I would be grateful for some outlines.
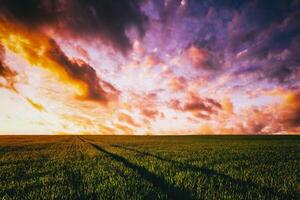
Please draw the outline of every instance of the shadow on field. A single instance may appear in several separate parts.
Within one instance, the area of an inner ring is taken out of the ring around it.
[[[89,142],[82,138],[80,138],[80,140],[89,144],[99,151],[107,155],[114,160],[119,162],[123,164],[126,167],[131,169],[135,171],[143,178],[151,183],[156,187],[157,187],[163,192],[167,195],[168,199],[175,199],[173,200],[179,199],[187,199],[185,200],[192,199],[192,198],[189,192],[180,188],[174,187],[173,185],[169,184],[162,178],[158,176],[153,173],[148,171],[145,167],[139,166],[135,164],[130,162],[126,159],[124,157],[120,156],[119,155],[108,151],[102,148],[96,144]]]
[[[168,162],[176,166],[178,166],[177,169],[181,171],[187,171],[198,172],[204,174],[209,177],[216,177],[216,180],[220,178],[231,185],[236,185],[240,187],[242,189],[241,192],[247,192],[247,190],[251,188],[254,189],[261,191],[267,197],[273,198],[276,197],[280,199],[292,199],[296,197],[293,195],[280,192],[276,191],[275,189],[260,185],[250,181],[245,181],[240,179],[234,178],[230,176],[204,167],[200,167],[170,159],[161,157],[155,154],[150,153],[141,151],[131,148],[118,145],[110,145],[114,147],[115,147],[136,153],[140,154],[142,156],[148,156],[160,160],[164,162]]]
[[[65,164],[62,169],[64,172],[64,176],[66,177],[67,183],[69,183],[73,190],[71,191],[74,193],[69,194],[72,199],[81,199],[84,193],[83,184],[82,180],[83,180],[82,176],[80,172],[80,171],[74,169],[69,167],[73,165],[70,162],[69,164]]]

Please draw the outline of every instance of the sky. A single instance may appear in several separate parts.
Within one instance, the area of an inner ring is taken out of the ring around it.
[[[193,0],[24,0],[0,0],[0,134],[94,134],[113,135],[218,134],[300,134],[300,0],[275,0],[271,2],[267,0],[230,0],[226,1],[212,0],[203,1]]]

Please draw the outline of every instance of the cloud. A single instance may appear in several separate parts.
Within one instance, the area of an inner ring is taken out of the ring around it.
[[[168,104],[170,108],[183,112],[187,112],[192,113],[194,117],[208,120],[212,118],[210,117],[216,114],[222,109],[222,105],[218,102],[217,101],[210,98],[203,98],[197,95],[196,93],[192,92],[188,92],[184,101],[185,102],[181,102],[177,99],[172,99]]]
[[[157,108],[151,107],[153,108],[141,108],[140,113],[145,116],[149,119],[156,119],[158,117],[163,117],[163,114],[156,109]]]
[[[107,99],[112,100],[117,100],[119,96],[121,93],[121,91],[119,90],[113,85],[109,82],[100,79],[100,84],[104,91],[105,91]]]
[[[261,95],[267,95],[272,96],[281,97],[281,101],[279,102],[261,106],[251,106],[247,108],[241,110],[237,113],[235,113],[233,126],[236,133],[261,134],[268,134],[284,132],[291,133],[298,133],[300,130],[300,93],[298,89],[274,88],[276,89],[261,91]]]
[[[188,57],[191,61],[192,64],[194,68],[199,69],[214,70],[218,69],[222,67],[221,60],[218,56],[211,52],[207,50],[197,47],[194,45],[193,45],[187,49],[187,53]]]
[[[182,110],[181,102],[177,99],[172,99],[168,102],[168,106],[173,109],[176,110]]]
[[[146,56],[145,60],[145,64],[150,67],[150,68],[155,66],[161,63],[161,61],[159,57],[157,55],[153,54],[150,54]]]
[[[284,50],[280,51],[280,55],[274,55],[274,57],[265,64],[269,64],[269,70],[267,69],[265,73],[271,81],[272,80],[276,80],[282,83],[288,81],[292,76],[295,73],[300,69],[299,62],[300,64],[300,59],[298,55],[300,54],[299,46],[300,44],[300,35],[292,40],[290,46],[286,49],[282,49]],[[299,27],[300,29],[300,24]]]
[[[11,70],[7,65],[0,61],[0,77],[1,77],[6,81],[4,82],[0,81],[0,87],[5,87],[10,89],[15,90],[14,84],[15,86],[15,80],[16,72]]]
[[[233,114],[234,112],[234,106],[232,102],[229,98],[224,98],[221,104],[224,111],[225,111],[229,114]]]
[[[9,68],[4,62],[5,52],[3,47],[0,43],[0,87],[3,87],[12,91],[18,94],[22,97],[34,108],[40,111],[45,111],[45,109],[42,105],[35,102],[31,99],[22,95],[16,88],[15,85],[17,83],[16,76],[18,75],[17,72]],[[1,81],[1,76],[4,79],[2,80]]]
[[[292,91],[287,93],[285,97],[285,101],[282,107],[282,121],[283,123],[293,127],[300,127],[300,91]]]
[[[140,127],[140,125],[135,122],[133,118],[129,115],[124,113],[119,113],[118,118],[120,121],[126,122],[126,123],[131,125],[135,127]]]
[[[4,48],[0,42],[0,62],[1,60],[1,63],[4,58],[5,51]]]
[[[45,55],[53,61],[59,64],[59,65],[68,75],[68,76],[85,84],[87,88],[86,91],[84,98],[98,101],[105,102],[107,101],[106,94],[106,93],[100,85],[100,80],[97,75],[95,70],[90,66],[86,63],[80,60],[72,60],[67,57],[62,51],[53,39],[49,41],[50,47],[45,53]],[[107,82],[106,85],[108,85]]]
[[[60,80],[69,84],[80,91],[79,98],[90,100],[94,100],[105,104],[109,101],[108,96],[117,96],[117,90],[110,84],[101,80],[97,74],[93,67],[81,60],[75,59],[71,59],[65,54],[54,40],[41,32],[29,32],[21,25],[13,24],[6,22],[0,21],[0,34],[2,43],[10,50],[24,57],[31,65],[43,68],[55,74]],[[109,92],[104,91],[101,85],[101,82],[108,91]]]
[[[45,111],[45,108],[40,104],[35,102],[31,99],[27,97],[26,99],[29,104],[36,109],[40,111]]]
[[[5,54],[3,46],[0,43],[0,78],[2,77],[3,79],[3,81],[0,80],[0,87],[4,87],[14,91],[16,92],[15,86],[16,80],[16,78],[17,72],[9,68],[9,66],[4,63],[4,54]]]
[[[217,113],[220,108],[221,110],[221,105],[215,101],[211,99],[204,99],[204,100],[197,96],[194,96],[194,95],[184,103],[183,107],[183,111],[187,112],[191,112],[195,117],[199,118],[210,119],[212,115]]]
[[[124,134],[129,135],[134,134],[134,130],[131,128],[127,126],[121,125],[123,124],[115,123],[113,124],[114,128],[120,129],[119,130]]]
[[[298,47],[300,43],[300,36],[290,38],[291,41],[284,42],[284,44],[282,44],[282,48],[278,48],[274,47],[274,44],[279,43],[279,38],[270,36],[272,39],[262,44],[258,47],[249,48],[246,53],[244,53],[241,59],[245,62],[250,62],[246,60],[252,60],[251,65],[243,69],[239,69],[239,74],[256,74],[258,79],[263,79],[267,78],[270,82],[286,83],[291,81],[295,79],[294,75],[299,69],[299,63],[300,61],[298,56],[300,52]]]
[[[246,67],[251,68],[254,70],[245,72],[259,80],[266,80],[270,82],[289,84],[296,81],[295,72],[299,71],[299,49],[294,48],[300,33],[299,12],[300,2],[291,0],[283,1],[276,1],[271,4],[268,0],[256,1],[240,1],[236,2],[228,1],[227,2],[215,1],[204,2],[191,0],[187,4],[186,10],[178,18],[178,13],[171,11],[165,13],[168,17],[167,21],[163,22],[165,27],[172,28],[184,27],[181,33],[175,32],[183,37],[174,37],[170,36],[170,40],[173,39],[173,43],[176,47],[183,45],[187,50],[187,55],[196,69],[218,69],[224,66],[235,68]],[[176,9],[180,6],[172,1],[175,5]],[[187,29],[190,25],[194,29]],[[163,4],[161,7],[166,8]],[[178,42],[178,38],[182,41]]]
[[[233,61],[243,66],[247,65],[250,70],[244,71],[244,73],[256,75],[257,79],[262,80],[267,78],[268,81],[282,84],[294,82],[295,78],[294,74],[299,70],[299,43],[300,25],[299,21],[300,13],[299,9],[300,3],[297,1],[277,1],[271,5],[265,1],[258,1],[248,5],[239,13],[240,23],[249,24],[246,27],[238,26],[230,33],[230,50],[237,55],[237,60]]]
[[[235,52],[239,51],[242,45],[245,45],[245,43],[251,44],[251,42],[253,42],[255,40],[259,30],[253,29],[240,33],[233,33],[231,37],[232,37],[230,41],[230,46],[231,50]]]
[[[145,118],[145,121],[155,120],[159,118],[163,118],[164,117],[164,113],[159,110],[158,100],[158,96],[157,93],[152,92],[139,94],[134,92],[132,92],[128,97],[128,102],[129,106],[131,109],[132,110],[136,109],[139,113],[141,116]]]
[[[0,9],[1,15],[3,15],[10,20],[27,27],[31,30],[40,30],[46,27],[52,29],[57,33],[72,35],[72,36],[84,38],[99,38],[116,48],[124,52],[128,50],[131,46],[129,39],[126,34],[126,30],[134,26],[140,35],[144,35],[147,19],[140,9],[140,1],[134,0],[117,0],[113,1],[101,0],[91,0],[87,1],[77,0],[70,1],[50,0],[29,0],[25,1],[21,0],[0,0]]]
[[[187,85],[187,81],[183,76],[177,77],[178,76],[173,76],[169,82],[169,84],[168,84],[171,90],[175,92],[184,91],[186,89]]]

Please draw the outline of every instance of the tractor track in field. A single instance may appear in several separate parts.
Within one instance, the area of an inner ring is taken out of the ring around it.
[[[100,146],[79,136],[78,139],[90,145],[98,151],[103,153],[110,157],[112,159],[123,164],[126,167],[131,169],[136,172],[143,178],[159,189],[161,191],[166,194],[168,199],[176,200],[180,200],[184,199],[187,200],[192,199],[192,198],[191,194],[187,191],[183,189],[170,184],[163,179],[163,178],[158,176],[152,172],[148,171],[145,167],[137,165],[131,162],[127,159],[115,153],[108,151]]]
[[[116,145],[111,145],[111,146],[136,153],[141,155],[142,156],[147,156],[155,158],[155,159],[170,163],[177,166],[180,171],[188,171],[199,172],[206,175],[206,176],[210,177],[214,176],[222,178],[224,180],[229,182],[243,187],[247,190],[243,191],[245,192],[250,188],[255,188],[262,191],[269,196],[275,196],[281,199],[292,199],[296,196],[292,196],[283,192],[278,191],[273,188],[262,186],[256,183],[250,181],[246,181],[232,177],[230,176],[211,169],[204,167],[200,167],[189,164],[187,164],[174,160],[162,157],[148,152],[136,150],[137,149],[122,146],[118,145],[114,144]]]

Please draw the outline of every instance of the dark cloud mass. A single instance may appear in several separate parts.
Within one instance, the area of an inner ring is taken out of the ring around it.
[[[15,78],[17,74],[14,70],[10,69],[4,62],[4,54],[5,54],[3,46],[0,43],[0,77],[4,78],[5,82],[6,83],[1,83],[0,81],[0,87],[4,87],[10,89],[14,91],[16,91],[15,86],[16,81]]]
[[[32,63],[39,65],[55,73],[63,73],[59,75],[61,79],[66,79],[80,87],[81,91],[83,93],[82,98],[96,101],[106,103],[114,97],[114,98],[118,96],[118,91],[110,84],[100,79],[93,67],[80,60],[71,59],[63,52],[58,44],[49,36],[42,31],[43,26],[56,26],[55,20],[59,20],[62,11],[57,13],[57,8],[64,8],[63,2],[67,4],[71,3],[75,3],[75,1],[42,1],[33,0],[26,3],[22,2],[18,4],[19,1],[15,1],[9,2],[1,1],[0,8],[3,12],[0,16],[0,21],[4,31],[3,38],[10,34],[18,37],[22,37],[26,40],[28,40],[31,45],[20,43],[20,47],[18,49],[14,49],[15,44],[8,45],[10,49],[21,54]],[[12,71],[1,62],[1,75],[4,76],[8,83],[11,83],[12,79]],[[123,48],[121,43],[117,43],[119,44],[118,48]],[[102,87],[102,85],[109,91],[107,93]],[[12,42],[6,39],[6,43]],[[67,15],[62,14],[62,16],[67,17]],[[112,42],[116,41],[110,38]],[[63,25],[66,21],[62,21]],[[27,34],[29,32],[32,34]]]
[[[58,2],[60,1],[52,0],[47,0],[43,1],[39,0],[28,0],[24,1],[20,0],[2,0],[0,1],[1,11],[5,16],[25,25],[32,28],[36,28],[42,24],[51,23],[55,21],[58,14]]]
[[[188,93],[184,102],[180,102],[179,100],[174,99],[169,102],[169,107],[175,110],[192,113],[194,117],[207,120],[211,119],[212,116],[216,114],[221,110],[223,109],[221,104],[215,100],[210,98],[205,98],[201,97],[194,93],[190,92],[191,93]]]
[[[115,47],[123,51],[128,50],[131,46],[129,39],[126,35],[126,31],[128,28],[135,27],[140,35],[143,35],[145,30],[146,17],[141,12],[139,8],[140,1],[134,0],[116,0],[112,1],[108,0],[25,0],[0,0],[0,12],[7,18],[22,24],[32,29],[39,29],[43,27],[53,28],[57,33],[57,31],[74,36],[79,36],[84,38],[91,37],[98,37]]]
[[[181,5],[179,1],[172,1],[153,1],[157,12],[159,13],[159,18],[164,25],[163,33],[168,40],[173,42],[174,47],[182,46],[188,50],[192,44],[210,53],[203,59],[199,59],[193,62],[197,68],[206,69],[215,69],[220,70],[224,69],[226,64],[238,68],[241,66],[248,68],[251,66],[256,66],[256,70],[252,71],[255,75],[256,79],[262,80],[263,79],[271,82],[288,83],[295,72],[299,70],[299,50],[294,48],[297,43],[297,39],[300,35],[300,1],[296,0],[277,0],[273,1],[265,0],[257,0],[217,1],[219,0],[205,1],[191,0],[185,1],[185,6]],[[178,41],[178,36],[172,33],[181,31],[180,44]],[[156,14],[152,18],[157,19]]]
[[[51,48],[46,52],[46,56],[47,56],[52,60],[56,62],[65,70],[68,75],[74,79],[82,82],[86,84],[87,86],[87,90],[88,90],[85,98],[93,100],[95,100],[103,102],[107,102],[108,101],[107,97],[107,93],[103,90],[100,84],[100,80],[97,75],[96,71],[90,66],[86,63],[80,60],[70,60],[62,51],[59,47],[54,40],[50,40],[50,44]],[[113,88],[112,84],[109,88]],[[114,92],[116,91],[112,91],[110,92]],[[106,85],[108,84],[107,82]]]
[[[258,79],[266,79],[270,81],[277,81],[281,83],[288,82],[290,78],[299,68],[299,49],[294,47],[299,44],[298,40],[300,33],[300,24],[299,19],[300,15],[300,5],[299,1],[255,1],[251,3],[247,2],[241,11],[238,16],[240,22],[232,31],[230,42],[230,48],[234,54],[245,51],[235,62],[240,63],[248,62],[253,66],[258,66],[252,72],[257,74]]]

